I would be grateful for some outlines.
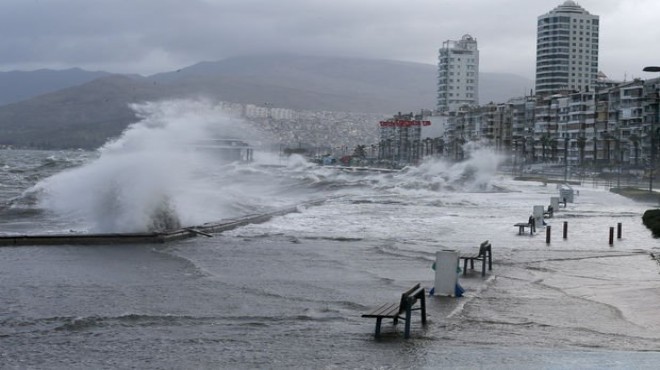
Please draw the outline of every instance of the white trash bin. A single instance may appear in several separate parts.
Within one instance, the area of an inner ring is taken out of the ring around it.
[[[455,296],[455,291],[458,278],[457,270],[459,261],[459,253],[454,250],[444,250],[436,252],[434,292],[435,295],[446,296]]]

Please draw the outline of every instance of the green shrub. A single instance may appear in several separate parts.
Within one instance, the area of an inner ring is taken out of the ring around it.
[[[655,238],[660,238],[660,209],[652,209],[645,212],[642,217],[644,225],[651,230]]]

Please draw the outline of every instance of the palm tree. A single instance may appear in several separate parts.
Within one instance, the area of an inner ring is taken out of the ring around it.
[[[557,152],[558,145],[558,141],[554,138],[550,140],[551,152],[551,160],[554,161],[555,161]]]
[[[611,165],[610,160],[610,140],[612,136],[609,132],[605,131],[601,134],[605,142],[606,150],[605,156],[606,158],[606,165],[609,166]]]
[[[579,151],[579,155],[580,161],[579,166],[580,164],[580,168],[582,168],[584,163],[584,151],[586,144],[586,138],[580,135],[577,139],[577,144]]]
[[[365,158],[367,155],[366,146],[364,145],[357,145],[354,150],[353,155],[354,157],[361,158]]]
[[[640,137],[639,136],[635,134],[631,134],[628,139],[629,141],[633,143],[634,151],[634,166],[638,166],[639,153],[639,149]]]
[[[444,139],[440,138],[436,138],[434,143],[436,152],[438,154],[441,156],[443,155],[444,149],[445,144]]]
[[[550,141],[549,134],[546,133],[541,136],[540,140],[542,147],[542,161],[545,162],[546,160],[546,147],[549,145]]]

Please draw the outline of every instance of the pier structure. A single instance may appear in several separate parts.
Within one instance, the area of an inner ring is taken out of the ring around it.
[[[277,216],[298,212],[300,207],[314,206],[323,203],[324,199],[307,202],[275,211],[261,214],[251,215],[202,224],[197,226],[185,227],[173,230],[135,233],[121,233],[49,234],[21,235],[10,235],[0,236],[0,247],[43,245],[98,245],[121,244],[160,244],[185,239],[202,235],[203,236],[211,237],[213,233],[218,233],[246,225],[265,222]]]

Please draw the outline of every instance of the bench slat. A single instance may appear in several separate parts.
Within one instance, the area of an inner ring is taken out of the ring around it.
[[[426,321],[425,289],[419,283],[406,291],[401,296],[401,300],[397,303],[385,303],[362,315],[362,317],[372,318],[376,318],[376,323],[375,336],[379,337],[381,325],[383,318],[392,318],[395,326],[400,319],[406,322],[404,333],[406,339],[410,337],[411,313],[415,310],[420,310],[421,314],[422,324],[425,325]],[[418,301],[420,302],[420,308],[412,308]]]
[[[362,315],[362,317],[373,317],[377,318],[380,317],[393,318],[399,316],[399,303],[386,303],[369,312]]]
[[[407,296],[409,295],[420,288],[421,284],[419,283],[418,283],[412,287],[405,292],[404,291],[403,295]]]
[[[423,287],[419,287],[413,292],[408,295],[409,298],[413,298],[416,299],[420,297],[420,295],[424,295],[425,293],[425,291]]]

